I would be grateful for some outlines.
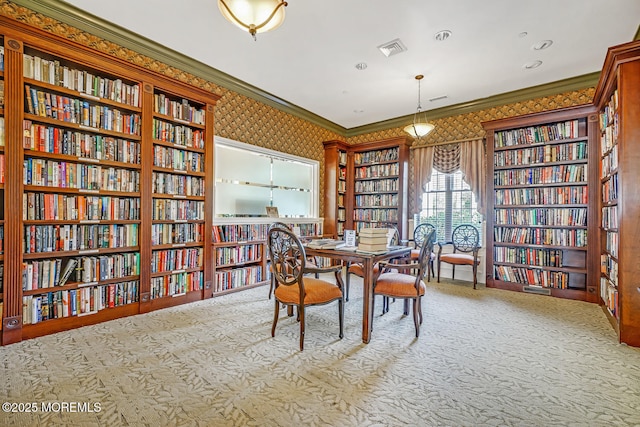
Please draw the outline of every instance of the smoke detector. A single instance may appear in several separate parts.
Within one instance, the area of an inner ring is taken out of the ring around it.
[[[407,49],[400,39],[396,39],[378,46],[378,49],[387,57],[389,57],[406,51]]]

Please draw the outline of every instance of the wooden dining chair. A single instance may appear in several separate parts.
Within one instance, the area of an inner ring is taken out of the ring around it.
[[[479,263],[478,255],[480,247],[478,229],[474,226],[470,224],[463,224],[455,228],[452,233],[452,239],[448,242],[438,242],[437,266],[438,266],[437,282],[440,283],[441,262],[452,264],[452,279],[455,279],[455,269],[456,265],[467,265],[472,266],[473,274],[473,286],[476,290],[477,280],[477,271]],[[442,253],[443,247],[447,245],[453,245],[453,253]]]
[[[339,318],[339,337],[343,339],[344,296],[343,293],[342,266],[335,266],[313,269],[319,273],[335,273],[335,283],[326,280],[304,275],[310,270],[306,266],[307,261],[304,247],[297,236],[287,228],[274,227],[269,230],[268,239],[269,252],[271,256],[271,273],[275,280],[274,294],[275,306],[274,317],[271,334],[275,337],[275,331],[279,316],[280,306],[296,307],[300,326],[300,350],[304,350],[304,342],[306,318],[306,308],[310,306],[322,305],[337,301]]]
[[[435,226],[429,223],[421,223],[414,229],[413,238],[414,249],[412,249],[411,254],[411,260],[417,260],[419,256],[421,248],[424,242],[426,237],[429,236],[432,231],[435,232],[436,230]],[[427,256],[429,256],[429,273],[427,277],[428,282],[431,278],[435,278],[434,263],[436,256],[433,252]]]
[[[421,306],[423,297],[426,291],[426,285],[423,279],[428,272],[428,266],[435,238],[435,229],[431,233],[426,236],[422,246],[417,260],[408,262],[397,261],[392,263],[386,262],[380,262],[380,275],[375,279],[373,288],[374,300],[376,295],[382,295],[385,302],[390,298],[413,302],[413,316],[416,333],[418,338],[423,318]],[[388,303],[387,307],[382,309],[384,312],[388,311]]]

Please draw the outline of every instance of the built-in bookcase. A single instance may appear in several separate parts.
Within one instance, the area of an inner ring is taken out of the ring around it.
[[[5,132],[4,103],[5,96],[4,93],[4,41],[0,36],[0,318],[2,320],[4,304],[4,207],[5,163]],[[2,328],[2,322],[0,322],[0,332]]]
[[[593,206],[596,193],[594,178],[597,167],[594,138],[596,116],[592,105],[483,123],[487,134],[488,175],[487,262],[487,286],[596,302],[598,285],[595,279],[594,246],[591,241],[596,225],[597,212]]]
[[[410,143],[405,137],[396,138],[348,146],[336,141],[325,141],[325,232],[330,235],[341,236],[345,228],[359,230],[366,227],[374,227],[378,222],[396,224],[402,238],[406,238],[408,215],[408,163]]]
[[[640,287],[638,281],[640,266],[637,257],[640,247],[638,236],[640,231],[640,128],[640,43],[638,41],[610,48],[605,59],[603,71],[594,98],[599,110],[599,129],[600,149],[598,153],[600,164],[599,183],[600,199],[600,295],[603,308],[619,337],[619,341],[640,348]]]
[[[93,315],[102,310],[114,309],[138,302],[140,277],[139,229],[140,225],[141,113],[138,82],[126,80],[67,59],[59,60],[47,52],[25,44],[23,58],[24,104],[22,149],[23,153],[22,221],[23,225],[22,322],[25,334],[30,335],[29,326],[77,316]]]
[[[212,233],[213,242],[214,282],[214,294],[221,294],[263,285],[269,282],[270,275],[268,266],[269,262],[267,250],[267,236],[269,227],[273,221],[283,222],[293,229],[302,238],[310,238],[322,236],[322,223],[318,220],[308,220],[286,218],[274,219],[247,219],[244,223],[241,219],[229,220],[217,220]]]
[[[212,263],[210,246],[213,204],[213,108],[219,97],[13,21],[0,18],[0,32],[3,36],[1,82],[3,104],[0,113],[0,154],[1,198],[0,239],[3,245],[0,260],[3,282],[0,299],[3,304],[2,323],[2,344],[7,344],[25,339],[211,296]]]
[[[150,299],[185,297],[189,299],[200,299],[204,288],[205,198],[206,191],[205,178],[205,141],[206,105],[168,94],[156,88],[153,95],[153,113],[152,130],[153,152],[152,193],[152,230],[151,234],[152,252]]]

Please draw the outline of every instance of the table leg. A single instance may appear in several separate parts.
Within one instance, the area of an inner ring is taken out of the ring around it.
[[[373,291],[373,263],[371,258],[365,258],[363,265],[364,274],[363,283],[363,320],[362,339],[364,343],[369,343],[372,331],[373,313],[373,304],[374,300]]]

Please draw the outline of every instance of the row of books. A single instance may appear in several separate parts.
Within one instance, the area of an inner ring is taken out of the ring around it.
[[[204,178],[195,176],[189,176],[158,172],[153,172],[152,179],[152,191],[155,193],[175,195],[182,196],[204,196],[204,184],[205,182]]]
[[[385,222],[387,221],[394,222],[398,220],[398,208],[367,208],[359,209],[357,208],[353,210],[353,217],[354,221],[370,221]]]
[[[604,155],[610,150],[617,145],[618,138],[619,134],[619,125],[616,114],[615,121],[606,128],[602,128],[601,145],[601,153]]]
[[[494,216],[496,224],[501,225],[535,225],[558,226],[587,226],[587,208],[531,208],[529,209],[494,209]]]
[[[138,224],[94,224],[88,225],[66,224],[64,225],[28,225],[24,227],[24,233],[23,248],[25,253],[38,253],[60,251],[78,251],[108,248],[122,248],[138,246],[138,238],[139,228]]]
[[[202,271],[194,271],[155,277],[151,278],[150,294],[152,299],[160,298],[170,296],[176,296],[185,294],[188,292],[199,291],[203,289],[204,275]]]
[[[381,180],[363,181],[355,181],[355,193],[387,192],[398,191],[399,185],[399,179],[379,179]]]
[[[610,254],[601,254],[601,273],[605,274],[607,278],[612,284],[617,286],[618,280],[618,264],[617,260],[613,258]]]
[[[204,230],[204,223],[183,223],[171,224],[164,223],[162,224],[152,224],[152,236],[151,241],[152,245],[176,244],[193,243],[202,242]]]
[[[266,240],[268,231],[270,224],[265,223],[263,224],[243,224],[215,225],[212,227],[213,241],[217,243],[220,242],[242,242],[256,240]],[[299,230],[302,237],[318,236],[322,235],[322,223],[288,223],[288,225]]]
[[[153,207],[152,220],[204,220],[205,213],[204,210],[204,201],[164,199],[153,199]]]
[[[259,266],[250,266],[246,267],[221,270],[216,270],[214,292],[220,292],[226,290],[242,287],[261,282],[268,279],[268,277],[263,277],[263,269]]]
[[[544,167],[530,168],[511,170],[499,170],[494,172],[494,183],[498,186],[540,184],[582,182],[587,180],[587,164],[573,164],[571,165],[560,165]]]
[[[355,165],[390,161],[394,161],[398,160],[399,152],[398,148],[389,148],[385,149],[358,153],[354,153],[354,159]]]
[[[616,232],[609,231],[605,233],[605,249],[608,254],[613,257],[618,258],[619,242],[619,234],[620,233]]]
[[[541,249],[516,247],[518,248],[496,246],[494,249],[494,262],[501,262],[538,266],[563,267],[563,251],[558,249]]]
[[[101,160],[108,160],[131,164],[140,164],[140,142],[119,138],[82,132],[75,130],[58,128],[54,126],[34,123],[30,120],[23,120],[23,148],[27,150],[74,156],[84,159]]]
[[[128,84],[117,78],[111,78],[95,75],[87,71],[69,67],[61,64],[58,60],[48,60],[35,55],[23,54],[23,74],[25,78],[31,79],[77,91],[93,97],[105,98],[112,101],[140,107],[139,84]]]
[[[606,128],[617,122],[618,118],[618,100],[619,98],[618,93],[618,89],[616,88],[613,93],[609,101],[604,107],[599,117],[600,123],[600,129]]]
[[[494,227],[494,242],[499,243],[530,244],[537,245],[563,246],[576,247],[585,247],[587,243],[587,230],[583,229],[571,229],[573,230],[561,229],[531,228],[501,227]]]
[[[399,174],[399,166],[397,162],[392,164],[386,164],[357,167],[354,170],[354,175],[356,179],[375,178],[385,177],[397,175]]]
[[[29,85],[25,85],[25,93],[27,110],[29,114],[75,124],[95,129],[99,129],[133,135],[140,135],[140,115],[136,113],[125,113],[108,105],[95,105],[86,100],[64,96],[31,88]]]
[[[194,172],[204,172],[204,155],[200,153],[156,145],[154,145],[154,166],[165,168],[169,168],[181,171]]]
[[[584,186],[548,187],[504,189],[495,190],[495,205],[530,205],[551,204],[555,205],[560,204],[588,204],[588,187]]]
[[[600,287],[601,293],[601,297],[603,301],[605,306],[609,311],[614,318],[619,319],[619,313],[618,309],[619,305],[619,296],[617,287],[608,281],[606,277],[601,277]]]
[[[184,99],[177,101],[172,99],[161,93],[159,94],[155,93],[154,96],[154,112],[170,116],[176,119],[187,121],[203,125],[205,124],[205,112],[202,108],[197,108],[191,105],[188,100]]]
[[[5,182],[5,170],[6,172],[5,158],[3,153],[0,153],[0,184],[4,184]]]
[[[27,291],[52,288],[65,285],[69,281],[78,283],[78,287],[87,286],[87,284],[98,284],[96,282],[139,275],[140,271],[140,257],[139,252],[107,255],[95,257],[88,257],[70,258],[65,261],[61,258],[24,262],[22,268],[22,290]]]
[[[231,264],[235,264],[259,261],[262,256],[263,245],[259,244],[253,244],[251,245],[244,245],[229,247],[217,247],[215,253],[216,265],[219,266]]]
[[[174,249],[153,251],[151,259],[151,269],[152,273],[171,271],[185,269],[200,268],[203,264],[203,248],[200,247],[196,248],[178,248]]]
[[[608,153],[604,155],[604,156],[601,160],[601,177],[606,177],[617,170],[619,162],[618,157],[618,146],[614,145]]]
[[[136,170],[123,169],[90,164],[85,164],[29,157],[23,161],[23,179],[24,185],[30,185],[89,190],[101,190],[127,192],[140,192],[140,172]]]
[[[357,206],[398,206],[399,200],[399,196],[396,194],[379,194],[375,195],[355,195],[355,202]]]
[[[587,141],[583,142],[577,142],[566,144],[548,145],[526,148],[517,150],[497,151],[494,154],[494,165],[501,167],[515,165],[538,164],[550,162],[555,162],[587,159]]]
[[[545,125],[533,126],[518,129],[495,132],[494,147],[501,147],[525,144],[541,143],[566,139],[579,138],[579,120],[568,121]]]
[[[602,208],[602,227],[605,229],[617,229],[619,225],[618,212],[618,208],[617,204],[612,206],[606,206]]]
[[[197,129],[193,129],[187,126],[179,125],[157,119],[153,119],[152,137],[157,140],[171,143],[176,145],[203,150],[204,148],[204,131]]]
[[[608,203],[617,201],[618,197],[618,175],[617,173],[610,176],[602,185],[602,200],[604,203]]]
[[[54,291],[41,296],[23,296],[23,325],[35,324],[46,320],[93,314],[105,309],[121,306],[138,302],[139,283],[137,280],[99,286],[93,286],[77,289]]]
[[[541,287],[546,288],[567,289],[569,282],[569,274],[562,272],[534,269],[519,267],[504,266],[496,265],[494,267],[496,279],[503,281],[508,282]]]
[[[140,220],[140,199],[123,197],[71,195],[51,193],[38,193],[28,192],[23,194],[23,220],[70,220],[89,221],[112,220]]]

